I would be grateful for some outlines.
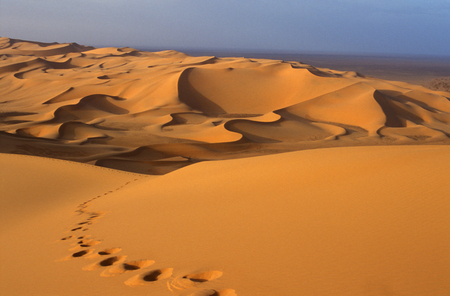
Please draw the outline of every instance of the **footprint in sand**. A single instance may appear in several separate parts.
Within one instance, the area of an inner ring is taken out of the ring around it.
[[[89,239],[87,240],[88,239],[84,239],[78,242],[78,243],[80,247],[91,247],[97,245],[101,243],[101,241]]]
[[[89,213],[91,215],[89,216],[91,217],[87,218],[88,222],[91,222],[98,219],[102,218],[106,213],[102,213],[93,212]]]
[[[77,252],[73,253],[71,256],[75,258],[84,256],[89,254],[93,252],[93,249],[87,249],[89,250],[84,250]]]
[[[173,268],[167,268],[163,269],[158,269],[147,272],[140,274],[137,275],[125,281],[125,284],[129,286],[142,285],[148,285],[153,283],[154,282],[162,280],[171,277],[173,272]]]
[[[231,289],[227,289],[219,291],[218,291],[211,289],[206,289],[208,290],[204,290],[188,295],[191,296],[237,296],[235,290]]]
[[[69,251],[73,251],[78,250],[84,248],[88,248],[97,245],[101,243],[101,241],[90,239],[83,239],[77,242],[75,247],[70,248]]]
[[[127,286],[151,285],[152,283],[172,278],[172,280],[166,282],[167,286],[170,291],[177,290],[183,290],[201,285],[202,283],[214,280],[222,276],[224,272],[218,271],[209,271],[189,274],[179,277],[173,278],[173,268],[165,268],[163,269],[155,269],[135,275],[124,282]],[[124,262],[127,256],[113,256],[83,267],[82,270],[90,271],[105,268],[100,275],[104,277],[110,277],[120,275],[129,272],[140,270],[149,267],[156,262],[152,260],[139,260]],[[96,252],[92,249],[83,249],[72,254],[58,261],[63,261],[82,257],[90,259],[111,255],[123,250],[120,248],[109,248]],[[101,243],[101,240],[88,239],[89,235],[84,235],[80,236],[70,235],[60,240],[67,240],[75,237],[79,240],[71,251],[82,248],[89,248]],[[77,224],[71,231],[87,231],[86,226],[90,225],[107,213],[97,212],[83,212],[90,216],[86,220]],[[192,296],[236,296],[235,290],[230,289],[218,291],[213,289],[196,290]],[[86,203],[80,206],[85,207]],[[106,195],[113,192],[107,192]]]
[[[216,291],[210,296],[237,296],[236,292],[234,291],[236,290],[230,289],[224,289],[226,290]]]
[[[94,252],[94,249],[86,249],[84,250],[75,252],[70,255],[56,261],[65,261],[70,260],[75,258],[86,257]]]
[[[194,282],[204,282],[214,280],[222,276],[223,274],[223,272],[219,271],[208,271],[206,272],[194,274],[189,274],[183,277],[183,278],[188,279]]]
[[[81,269],[85,270],[90,271],[92,270],[95,270],[101,268],[110,266],[121,263],[122,262],[126,259],[127,256],[113,256],[115,257],[110,257],[106,259],[100,261],[86,266]]]
[[[119,252],[123,249],[116,247],[118,248],[110,248],[99,251],[93,254],[86,258],[94,259],[92,258],[98,258],[104,256],[111,255]]]
[[[123,250],[120,248],[107,248],[109,249],[100,250],[102,251],[95,252],[85,258],[93,259],[97,258],[101,258],[101,257],[110,255],[115,254]]]
[[[137,260],[135,261],[130,261],[122,263],[123,264],[116,265],[106,270],[101,273],[101,276],[108,277],[114,276],[122,274],[126,272],[133,271],[145,268],[155,263],[155,261],[151,260]]]
[[[121,251],[123,249],[119,248],[108,248],[110,249],[106,249],[98,252],[97,254],[101,256],[110,255],[110,254],[114,254]]]
[[[171,288],[178,290],[184,290],[193,287],[195,287],[204,282],[215,280],[223,275],[223,272],[219,271],[208,271],[206,272],[190,274],[189,274],[182,277],[178,277],[171,281],[169,285],[168,284],[170,290],[172,290]]]

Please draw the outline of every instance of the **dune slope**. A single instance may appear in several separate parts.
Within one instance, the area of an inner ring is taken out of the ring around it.
[[[14,175],[3,173],[2,178],[10,181],[8,196],[23,209],[15,215],[2,216],[2,224],[10,225],[3,230],[1,277],[3,290],[9,295],[322,295],[444,295],[450,293],[449,242],[448,164],[450,160],[450,149],[446,146],[346,147],[310,150],[244,159],[204,162],[158,177],[136,175],[41,158],[1,155],[2,167],[23,175],[20,184],[13,179]],[[62,186],[67,177],[72,179],[70,191],[63,190]],[[42,187],[42,199],[33,192]]]
[[[89,234],[79,228],[88,226],[86,221],[80,221],[80,211],[86,202],[103,196],[144,176],[65,161],[36,157],[18,155],[0,154],[1,169],[0,174],[1,205],[0,210],[0,231],[2,239],[0,246],[0,288],[2,295],[97,295],[108,286],[98,282],[89,289],[85,287],[91,283],[89,276],[85,276],[81,273],[73,273],[76,269],[60,259],[74,259],[78,258],[69,256],[68,250],[74,247],[60,245],[67,239],[88,238]]]

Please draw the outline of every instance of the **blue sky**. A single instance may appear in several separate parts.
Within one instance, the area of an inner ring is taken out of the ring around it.
[[[226,1],[202,0],[0,0],[0,36],[47,42],[75,42],[86,45],[101,46],[127,46],[140,48],[171,49],[200,49],[303,53],[344,53],[410,55],[450,55],[450,0],[444,0],[258,0],[230,0]]]

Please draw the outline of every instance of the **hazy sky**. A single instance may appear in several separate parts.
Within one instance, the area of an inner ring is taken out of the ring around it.
[[[406,54],[450,55],[450,0],[258,0],[61,0],[0,0],[0,36],[47,42],[75,42],[86,45],[101,46],[124,46],[161,49],[229,49],[250,51],[306,53],[310,52],[333,53]]]

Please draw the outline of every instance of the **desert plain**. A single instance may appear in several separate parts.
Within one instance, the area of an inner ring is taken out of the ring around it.
[[[163,295],[196,296],[310,295],[324,296],[383,295],[439,296],[450,295],[450,138],[450,95],[447,77],[434,77],[432,84],[417,85],[420,73],[413,73],[414,81],[380,79],[350,70],[320,68],[297,61],[236,57],[192,56],[172,50],[149,52],[128,48],[96,48],[73,43],[61,44],[19,40],[2,37],[0,41],[0,222],[0,290],[2,295]]]

